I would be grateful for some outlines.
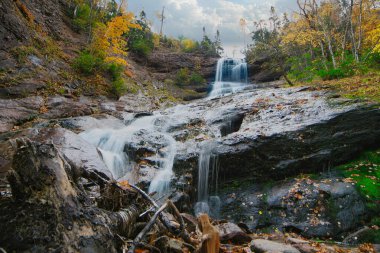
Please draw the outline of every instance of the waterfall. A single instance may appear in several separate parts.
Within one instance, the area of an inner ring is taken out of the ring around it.
[[[156,122],[160,120],[161,115],[155,115],[138,118],[129,125],[120,129],[95,129],[83,132],[80,135],[83,139],[96,146],[102,156],[103,160],[115,179],[127,180],[135,184],[134,174],[137,163],[131,158],[132,154],[128,152],[128,148],[131,143],[142,143],[141,136],[148,136],[152,135],[152,138],[161,138],[164,147],[156,150],[157,157],[156,165],[159,169],[150,184],[149,188],[149,192],[157,192],[160,198],[168,192],[171,178],[173,174],[172,169],[176,152],[177,152],[175,139],[166,132],[165,126],[161,128],[157,126]]]
[[[220,210],[220,200],[217,195],[219,166],[218,157],[211,152],[214,146],[214,142],[205,142],[201,148],[199,155],[198,166],[198,187],[197,185],[198,197],[197,202],[194,207],[194,211],[196,215],[202,213],[206,213],[215,218],[218,218]],[[211,197],[209,194],[211,191],[213,194]],[[210,178],[210,169],[211,171],[211,181]]]
[[[212,86],[212,90],[209,96],[211,98],[231,93],[234,93],[240,90],[244,89],[247,84],[248,80],[247,64],[244,59],[224,58],[218,59],[215,81]]]

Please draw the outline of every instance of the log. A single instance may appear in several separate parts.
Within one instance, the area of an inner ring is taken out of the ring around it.
[[[144,228],[136,237],[132,243],[132,245],[128,251],[128,253],[134,253],[137,245],[142,241],[145,236],[151,229],[155,223],[158,217],[162,212],[168,206],[168,202],[167,202],[161,206],[155,213],[151,219]]]

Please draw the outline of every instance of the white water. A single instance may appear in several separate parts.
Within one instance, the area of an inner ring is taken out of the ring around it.
[[[149,192],[157,192],[160,197],[166,194],[169,189],[170,181],[173,174],[172,169],[176,152],[176,142],[173,137],[166,133],[165,127],[157,127],[156,122],[163,116],[159,114],[157,115],[149,116],[138,118],[129,125],[120,129],[95,129],[81,133],[80,136],[97,147],[101,154],[105,163],[113,175],[114,179],[124,179],[134,183],[134,179],[133,177],[136,164],[133,160],[129,158],[125,150],[128,144],[139,141],[138,134],[153,133],[164,138],[165,142],[165,147],[160,150],[156,150],[156,154],[160,153],[161,157],[157,157],[156,165],[160,169],[153,179],[149,188]]]
[[[244,89],[246,86],[248,81],[247,64],[244,59],[224,58],[218,59],[215,81],[212,85],[212,90],[208,97],[212,98],[224,95],[237,92]]]
[[[197,202],[194,207],[194,211],[196,215],[202,213],[206,213],[210,215],[215,218],[219,217],[220,205],[220,200],[217,195],[218,183],[218,176],[219,168],[218,157],[211,152],[214,146],[214,142],[204,142],[199,153],[198,168],[198,185],[197,189],[198,193],[198,197]],[[208,195],[212,191],[213,196]],[[210,169],[211,171],[211,181],[210,178]]]

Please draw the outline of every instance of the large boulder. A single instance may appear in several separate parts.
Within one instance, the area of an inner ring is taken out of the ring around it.
[[[238,187],[224,189],[224,193],[222,196],[222,214],[236,221],[243,221],[253,230],[270,229],[274,230],[278,229],[283,231],[300,233],[304,236],[309,237],[330,238],[343,239],[346,233],[355,229],[365,222],[370,214],[366,207],[365,202],[350,181],[337,177],[326,176],[318,179],[303,178],[265,184],[252,181],[243,183]]]
[[[177,171],[192,170],[199,154],[203,152],[204,142],[212,146],[210,150],[211,157],[217,157],[219,164],[219,176],[227,180],[254,178],[262,180],[271,179],[280,179],[300,174],[321,171],[325,168],[348,161],[365,149],[377,145],[380,141],[380,111],[378,105],[360,103],[350,100],[335,98],[329,93],[324,91],[311,91],[307,88],[293,88],[289,89],[260,89],[214,99],[202,101],[166,111],[168,114],[175,113],[172,117],[170,124],[183,124],[184,128],[175,128],[171,134],[180,137],[180,142],[175,167]],[[185,137],[184,130],[189,131]],[[200,122],[194,125],[189,122]]]

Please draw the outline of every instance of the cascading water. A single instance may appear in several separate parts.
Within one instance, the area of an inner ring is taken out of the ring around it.
[[[160,154],[161,157],[157,157],[156,165],[159,169],[152,181],[149,188],[149,192],[157,192],[160,197],[165,195],[168,191],[171,178],[173,174],[172,169],[176,152],[176,142],[172,136],[166,133],[165,127],[157,127],[156,123],[163,115],[155,115],[138,118],[129,125],[124,128],[118,129],[95,129],[81,133],[80,136],[97,147],[102,156],[103,160],[115,179],[123,179],[128,180],[134,183],[133,174],[133,168],[135,168],[136,163],[130,157],[126,151],[129,144],[138,142],[139,135],[148,135],[153,133],[155,138],[161,138],[164,146],[165,147],[155,150],[156,154]]]
[[[211,98],[227,94],[234,93],[243,89],[246,87],[248,80],[247,64],[244,59],[224,58],[218,59],[215,81],[212,86],[212,90],[208,97],[212,97]]]
[[[217,195],[218,181],[218,174],[219,168],[218,157],[211,152],[214,146],[214,142],[205,142],[201,148],[199,155],[198,166],[198,197],[197,202],[194,207],[194,211],[196,215],[202,213],[206,213],[215,218],[218,218],[220,210],[220,200]],[[209,194],[211,191],[214,195],[210,196]],[[210,179],[210,169],[211,171],[211,182]]]

